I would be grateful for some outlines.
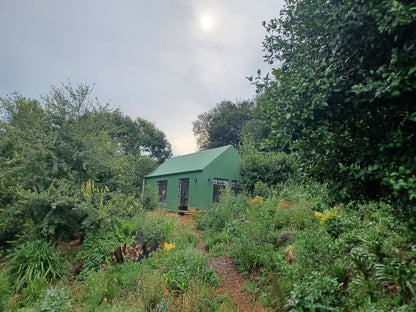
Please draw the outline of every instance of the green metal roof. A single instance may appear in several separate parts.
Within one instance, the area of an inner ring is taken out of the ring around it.
[[[173,157],[167,160],[152,172],[145,177],[154,177],[158,176],[174,174],[184,172],[201,171],[226,150],[233,147],[230,145],[226,146],[202,151],[177,157]]]

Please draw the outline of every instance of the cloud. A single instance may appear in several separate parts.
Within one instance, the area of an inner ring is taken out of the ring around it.
[[[192,132],[192,123],[199,115],[225,99],[233,101],[253,97],[256,91],[244,77],[254,74],[258,68],[265,68],[262,58],[261,43],[265,34],[260,22],[278,15],[281,5],[280,1],[230,0],[226,1],[172,0],[138,1],[134,0],[116,1],[105,0],[83,1],[67,1],[40,0],[35,1],[0,1],[0,36],[3,42],[0,52],[0,97],[17,90],[25,96],[37,98],[48,93],[51,85],[59,85],[69,79],[74,83],[95,84],[94,94],[103,102],[108,102],[133,118],[140,117],[151,121],[166,134],[173,146],[175,155],[196,151],[196,144]],[[200,19],[205,13],[213,17],[213,29],[206,33],[201,29]]]

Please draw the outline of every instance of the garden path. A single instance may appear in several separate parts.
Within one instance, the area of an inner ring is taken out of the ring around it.
[[[216,295],[227,295],[231,297],[235,307],[237,307],[240,312],[265,312],[269,310],[262,306],[260,302],[253,303],[250,299],[248,294],[244,290],[244,283],[245,279],[237,270],[231,258],[224,256],[212,259],[211,265],[215,270],[219,277],[220,283],[216,290]],[[204,249],[205,244],[202,238],[202,231],[196,229],[193,220],[193,213],[187,211],[186,213],[179,215],[182,223],[186,225],[198,234],[200,241],[198,248],[200,251],[206,254],[208,252]]]

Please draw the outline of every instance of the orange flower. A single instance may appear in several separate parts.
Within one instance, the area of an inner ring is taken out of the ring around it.
[[[105,296],[103,299],[103,302],[107,302],[107,298]]]
[[[169,293],[169,291],[167,290],[165,290],[164,295],[167,297]]]

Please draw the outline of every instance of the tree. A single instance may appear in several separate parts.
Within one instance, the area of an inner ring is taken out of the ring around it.
[[[252,111],[254,107],[254,103],[251,101],[246,101],[234,103],[230,101],[223,101],[208,112],[199,115],[197,120],[193,122],[193,131],[199,145],[200,149],[208,149],[228,145],[239,146],[241,142],[241,131],[246,122],[252,119]]]
[[[335,191],[344,198],[379,198],[392,195],[399,204],[396,208],[404,218],[411,218],[416,222],[412,209],[416,204],[416,112],[414,106],[416,79],[416,8],[414,1],[372,0],[339,1],[315,0],[300,1],[288,0],[279,18],[264,24],[268,34],[264,41],[265,60],[272,64],[281,64],[264,77],[257,77],[258,92],[264,95],[263,117],[271,128],[270,143],[280,150],[295,152],[306,166],[308,173],[321,180],[330,181],[336,186]]]
[[[159,163],[161,163],[172,156],[172,152],[171,145],[168,141],[165,134],[157,128],[153,123],[141,118],[137,118],[133,120],[128,116],[124,116],[119,110],[111,111],[105,110],[97,114],[97,119],[101,121],[101,125],[97,125],[98,127],[106,130],[112,139],[117,145],[120,153],[127,155],[147,156]]]
[[[91,99],[92,88],[82,84],[74,87],[69,83],[60,88],[52,87],[50,94],[42,98],[43,103],[14,94],[5,98],[0,98],[0,246],[4,247],[24,231],[33,232],[51,240],[70,237],[75,231],[84,232],[98,225],[109,211],[107,205],[114,198],[132,198],[141,193],[143,177],[157,166],[157,161],[162,161],[171,155],[171,147],[164,134],[151,123],[139,118],[134,121],[117,110],[112,110],[106,105],[101,105],[97,99]],[[104,205],[107,210],[102,212]]]

